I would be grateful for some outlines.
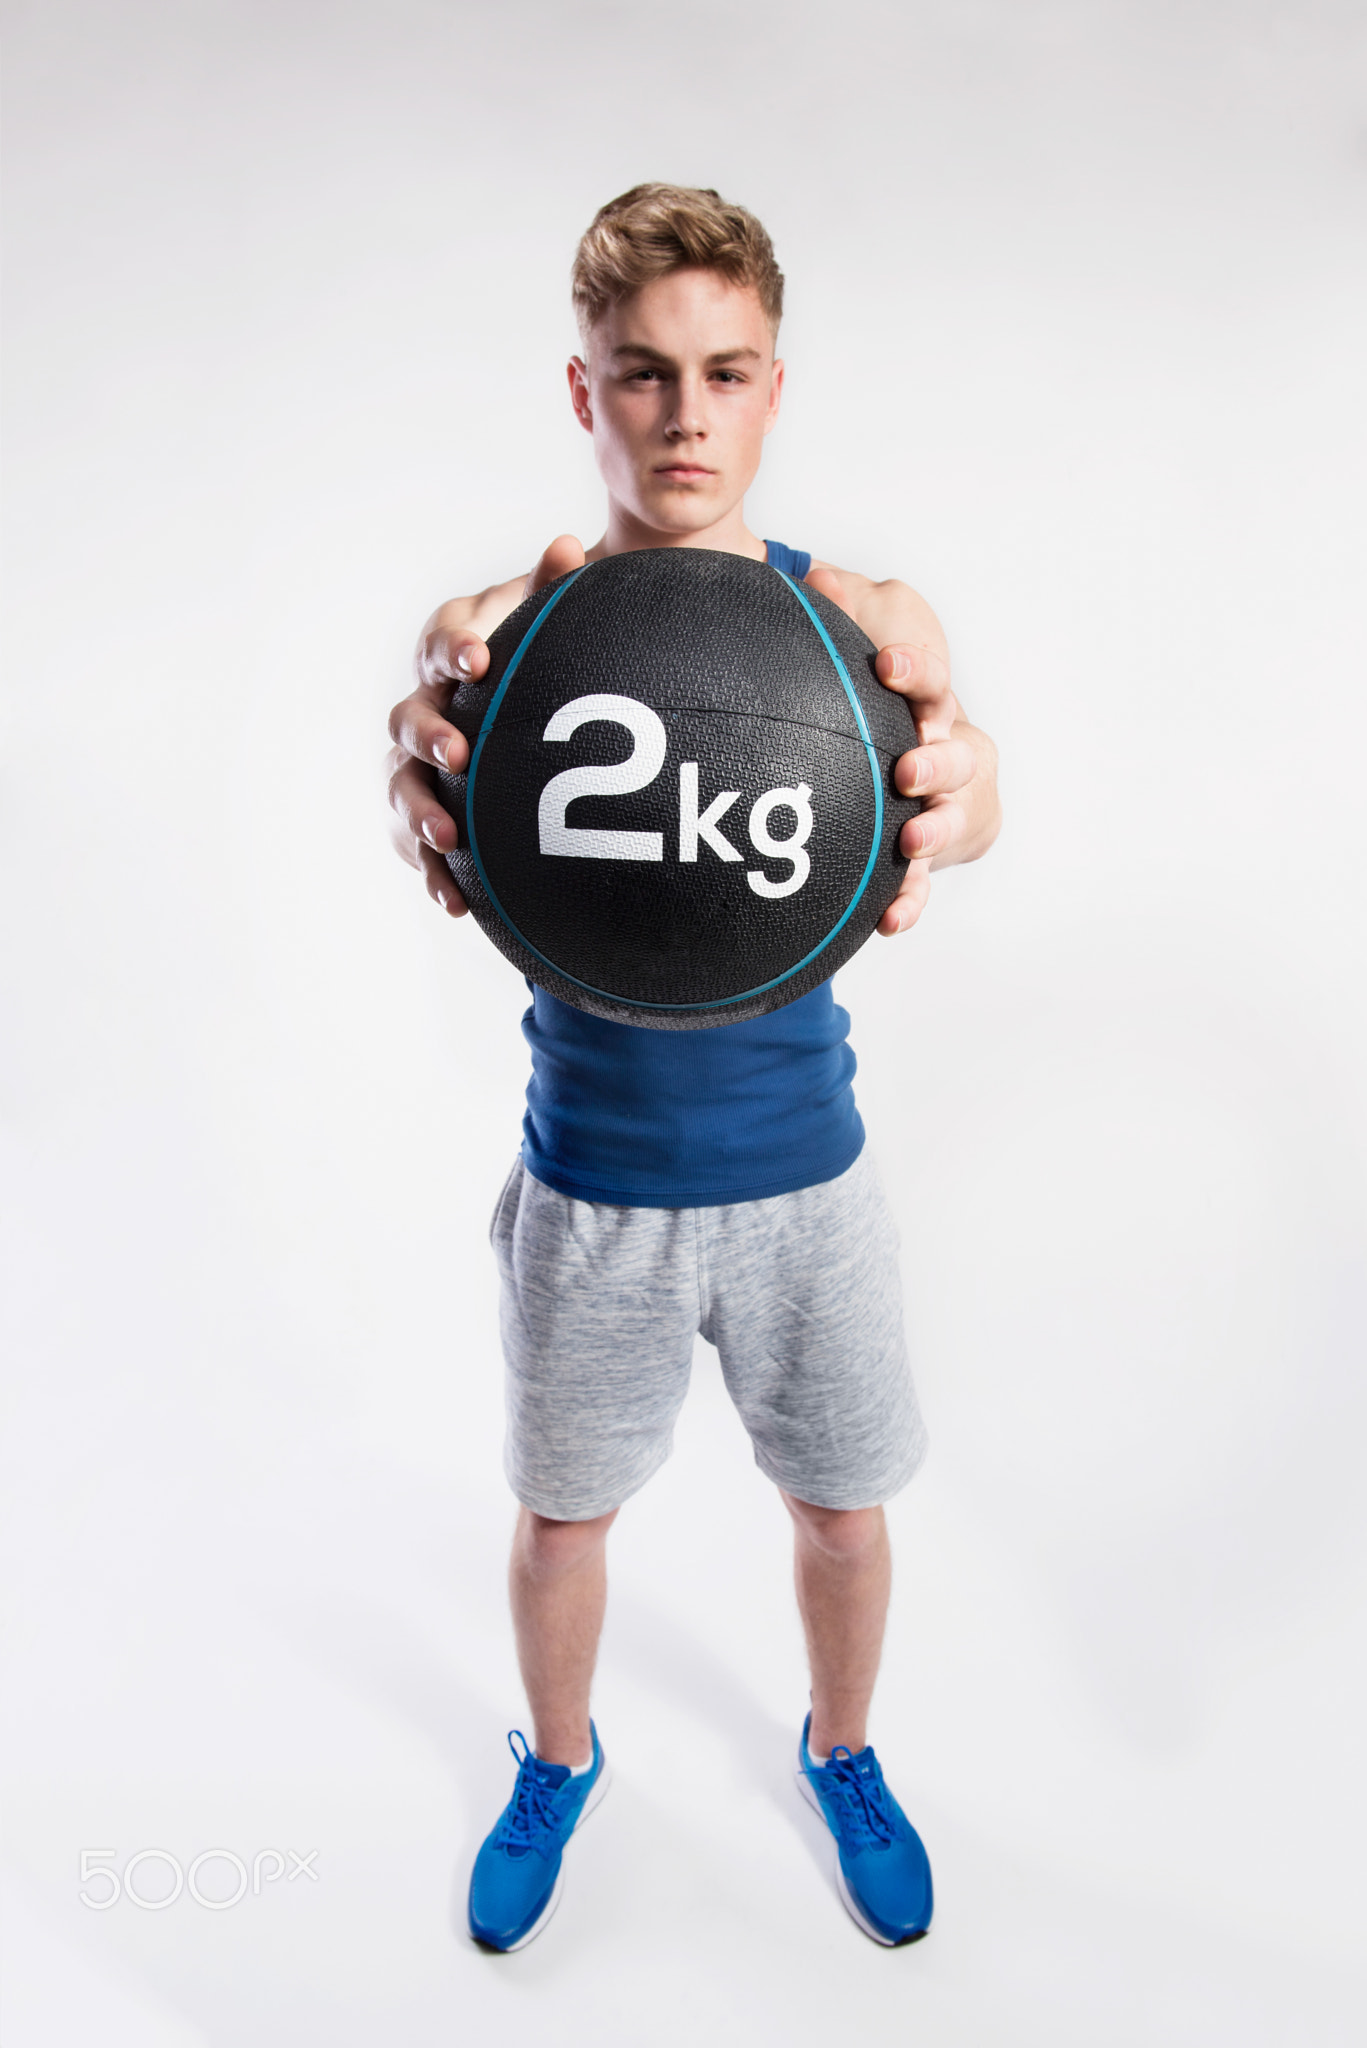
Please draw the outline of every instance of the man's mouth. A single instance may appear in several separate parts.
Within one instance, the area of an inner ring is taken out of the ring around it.
[[[716,473],[700,465],[688,463],[673,463],[657,466],[654,473],[666,477],[686,479],[707,477]]]

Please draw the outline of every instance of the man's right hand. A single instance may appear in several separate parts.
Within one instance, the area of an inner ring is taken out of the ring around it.
[[[393,746],[387,758],[389,804],[392,808],[391,837],[401,858],[424,873],[428,893],[450,916],[463,916],[468,908],[453,880],[444,855],[458,844],[457,826],[436,795],[438,766],[459,774],[468,765],[469,747],[463,735],[445,717],[455,687],[488,671],[487,637],[526,597],[585,562],[584,548],[573,535],[561,535],[548,546],[529,575],[486,590],[477,597],[455,599],[440,607],[426,623],[415,653],[416,689],[391,710],[388,727]]]

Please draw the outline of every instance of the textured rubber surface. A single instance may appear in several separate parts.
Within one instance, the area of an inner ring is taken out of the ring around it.
[[[459,689],[449,715],[473,747],[468,775],[440,778],[461,839],[448,864],[480,924],[518,968],[558,997],[596,1015],[664,1029],[699,1028],[759,1015],[795,999],[831,976],[869,937],[906,873],[897,835],[920,805],[892,789],[890,765],[917,740],[906,701],[876,681],[871,643],[841,609],[765,564],[727,553],[673,548],[617,555],[560,579],[528,600],[491,636],[488,676]],[[615,790],[544,799],[547,785],[573,771],[610,771],[635,758]],[[798,858],[760,849],[767,833],[770,845],[792,837],[810,868],[797,888]],[[751,806],[770,798],[755,843]],[[583,697],[611,702],[564,711]]]

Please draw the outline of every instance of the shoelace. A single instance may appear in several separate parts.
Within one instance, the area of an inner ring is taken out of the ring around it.
[[[522,1731],[514,1730],[508,1734],[509,1747],[519,1764],[519,1771],[512,1798],[500,1821],[500,1838],[512,1851],[524,1853],[531,1848],[537,1833],[554,1829],[558,1822],[551,1789],[545,1785],[538,1772],[537,1761]],[[515,1745],[515,1739],[523,1745],[520,1751]]]
[[[875,1766],[866,1774],[860,1771],[853,1755],[845,1745],[836,1745],[831,1753],[827,1769],[835,1773],[835,1788],[839,1796],[843,1815],[858,1847],[869,1841],[876,1847],[887,1847],[894,1839],[895,1827],[887,1806],[880,1774]]]

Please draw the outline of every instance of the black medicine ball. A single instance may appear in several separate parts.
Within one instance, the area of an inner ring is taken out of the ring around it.
[[[605,1018],[655,1028],[698,1029],[761,1015],[800,997],[833,974],[869,938],[906,872],[897,837],[920,803],[896,794],[890,767],[917,739],[907,702],[876,680],[873,644],[839,607],[764,563],[728,553],[683,547],[622,553],[570,573],[525,600],[491,636],[488,675],[459,688],[449,714],[472,747],[468,773],[440,779],[461,840],[448,865],[480,925],[519,970],[566,1002]]]

